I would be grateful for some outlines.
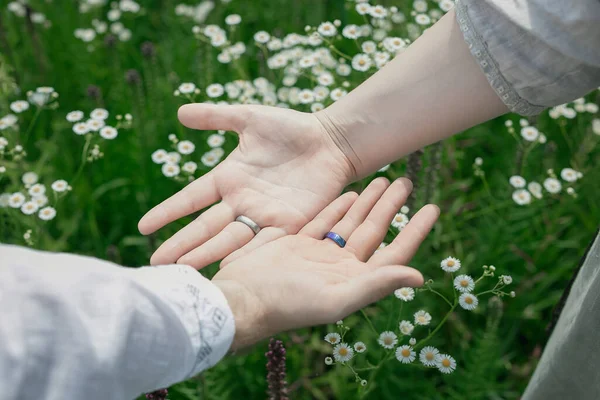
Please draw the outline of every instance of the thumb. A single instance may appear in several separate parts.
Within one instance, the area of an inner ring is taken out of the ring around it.
[[[222,130],[240,132],[244,129],[246,122],[249,118],[250,110],[248,106],[242,105],[220,105],[200,103],[182,105],[178,111],[178,117],[180,122],[184,125],[189,128],[201,130]]]
[[[339,285],[336,289],[331,291],[331,295],[335,297],[331,300],[340,305],[339,309],[342,314],[338,319],[340,319],[368,305],[377,301],[390,294],[395,290],[401,287],[419,287],[423,285],[424,281],[422,274],[418,271],[410,267],[402,266],[384,266],[364,273],[353,278],[345,284]]]

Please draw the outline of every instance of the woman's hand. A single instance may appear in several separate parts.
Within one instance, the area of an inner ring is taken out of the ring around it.
[[[296,233],[338,195],[353,175],[351,165],[319,121],[314,115],[275,107],[230,105],[191,104],[179,108],[179,119],[185,126],[196,129],[236,131],[239,135],[239,146],[218,166],[148,212],[139,223],[140,233],[149,234],[179,218],[200,210],[220,201],[164,243],[152,256],[151,264],[183,263],[199,268],[221,259],[241,248],[246,252],[285,235]],[[245,215],[255,221],[262,229],[256,237],[248,227],[233,220],[240,215]]]
[[[336,321],[361,308],[380,299],[399,287],[423,285],[423,278],[420,272],[402,265],[408,263],[437,219],[440,209],[430,204],[419,211],[391,244],[374,254],[387,233],[390,222],[413,188],[409,180],[400,179],[391,184],[386,179],[380,178],[373,181],[359,197],[354,193],[345,193],[325,209],[296,235],[280,238],[226,263],[213,279],[226,296],[235,316],[236,332],[233,348],[245,347],[271,335],[286,330]],[[323,237],[329,231],[336,232],[348,241],[343,249],[332,241]]]

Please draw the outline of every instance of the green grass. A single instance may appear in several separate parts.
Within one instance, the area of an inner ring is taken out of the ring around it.
[[[196,142],[198,155],[207,149],[205,139],[211,132],[189,131],[177,123],[176,110],[185,100],[172,95],[180,82],[192,81],[202,88],[213,82],[227,82],[241,77],[238,69],[216,63],[216,52],[193,37],[191,30],[193,22],[174,15],[175,1],[144,1],[142,14],[122,18],[133,33],[133,40],[108,48],[100,39],[92,52],[72,34],[77,27],[88,27],[94,14],[80,15],[75,6],[31,0],[32,8],[45,14],[53,25],[46,29],[36,24],[29,30],[24,19],[1,10],[0,54],[0,117],[8,113],[9,102],[26,97],[22,94],[39,86],[53,86],[60,95],[58,109],[42,111],[28,134],[24,135],[35,112],[32,108],[24,116],[20,139],[29,154],[24,162],[0,161],[8,170],[0,179],[0,193],[17,190],[21,174],[28,169],[38,172],[46,184],[60,178],[71,180],[79,167],[84,139],[73,134],[63,116],[73,109],[89,110],[105,106],[112,114],[133,113],[133,126],[102,146],[104,158],[87,166],[71,192],[58,206],[58,217],[49,224],[32,223],[14,210],[0,208],[0,242],[23,244],[24,230],[34,228],[36,248],[92,255],[130,266],[145,265],[155,247],[192,219],[188,217],[144,238],[136,230],[137,221],[148,209],[181,188],[182,184],[165,178],[150,158],[151,151],[168,146],[167,134],[173,133]],[[449,255],[462,259],[464,271],[479,276],[482,265],[496,265],[500,274],[512,274],[517,297],[488,305],[487,298],[477,312],[455,312],[430,343],[452,354],[458,361],[458,370],[450,376],[390,361],[382,366],[367,388],[369,399],[516,399],[522,393],[548,337],[546,331],[553,310],[588,243],[592,240],[600,219],[600,164],[599,137],[591,134],[592,115],[585,113],[572,120],[552,120],[545,112],[535,123],[548,136],[548,143],[533,150],[523,166],[523,175],[542,181],[548,168],[574,167],[585,174],[576,185],[577,198],[561,193],[519,208],[512,200],[508,177],[517,173],[517,142],[507,132],[503,121],[512,119],[518,127],[518,116],[510,115],[479,126],[441,144],[441,165],[433,173],[438,179],[430,180],[425,170],[432,162],[433,147],[426,148],[423,167],[415,179],[416,195],[413,209],[431,200],[440,206],[442,217],[412,262],[443,293],[449,293],[450,282],[439,269],[439,261]],[[303,31],[304,26],[327,20],[353,21],[357,17],[340,1],[233,0],[230,4],[217,3],[207,22],[221,24],[225,16],[234,12],[244,17],[235,39],[248,43],[248,53],[239,65],[245,75],[253,77],[269,73],[250,44],[253,33],[260,30],[283,34]],[[348,369],[327,367],[322,360],[332,351],[322,338],[331,327],[317,327],[280,335],[288,349],[288,378],[294,399],[357,398],[363,394]],[[170,390],[171,399],[233,399],[266,397],[264,343],[227,359],[213,369]],[[361,314],[347,317],[349,341],[363,340],[370,350],[361,359],[377,364],[383,352]],[[392,296],[365,310],[378,331],[396,327],[399,301]],[[401,318],[408,319],[416,309],[425,308],[432,314],[434,327],[448,307],[441,299],[429,293],[419,293],[416,301],[404,305]],[[482,180],[474,175],[472,165],[475,157],[483,157],[488,191]],[[405,174],[407,160],[400,160],[382,175],[393,179]],[[127,84],[124,74],[133,68],[142,76],[140,85]],[[155,57],[145,58],[139,48],[146,40],[154,44]],[[102,95],[94,99],[87,96],[90,84],[100,88]],[[407,11],[410,2],[387,2]],[[350,186],[353,190],[363,188],[370,178]],[[11,80],[22,90],[21,95],[11,90]],[[214,274],[216,265],[204,272]],[[597,101],[595,92],[587,101]]]

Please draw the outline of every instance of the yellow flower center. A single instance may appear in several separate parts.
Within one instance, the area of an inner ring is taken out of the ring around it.
[[[410,350],[405,348],[405,349],[402,350],[401,353],[403,357],[409,357],[410,355]]]
[[[385,337],[383,341],[386,345],[391,345],[392,343],[392,339],[389,337]]]
[[[339,355],[344,356],[346,356],[348,353],[348,349],[344,348],[340,348],[342,349],[339,349]]]
[[[359,65],[363,66],[364,64],[365,66],[366,61],[365,63],[365,60],[361,59],[360,61],[359,59],[359,63],[358,61]]]
[[[452,260],[450,260],[447,262],[447,266],[449,267],[453,267],[455,264],[456,263]]]
[[[471,297],[466,296],[464,300],[466,304],[473,304],[473,298]]]
[[[450,363],[449,359],[443,359],[441,363],[444,367],[450,367]]]
[[[460,282],[460,286],[464,287],[468,287],[469,286],[469,282],[466,280],[461,280]]]
[[[434,358],[434,354],[430,352],[426,353],[425,357],[428,361],[432,361]]]

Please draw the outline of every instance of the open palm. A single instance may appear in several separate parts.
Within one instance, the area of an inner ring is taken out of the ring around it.
[[[220,259],[241,248],[235,257],[285,235],[295,233],[336,197],[348,182],[351,168],[342,153],[314,116],[296,111],[263,106],[194,104],[181,107],[179,113],[179,120],[189,128],[236,131],[239,135],[239,145],[221,164],[148,212],[138,224],[142,234],[148,234],[177,219],[214,204],[216,204],[168,240],[156,251],[151,260],[153,264],[180,262],[200,268]],[[248,227],[233,220],[240,215],[247,215],[263,228],[256,237]]]
[[[326,208],[297,234],[284,237],[271,242],[224,265],[212,280],[226,292],[242,293],[245,309],[242,314],[259,314],[251,320],[260,320],[260,324],[253,323],[252,337],[244,339],[249,343],[277,332],[312,325],[333,322],[379,299],[402,286],[422,286],[423,278],[419,271],[404,266],[412,257],[438,217],[440,211],[434,206],[427,206],[420,210],[390,245],[374,253],[386,235],[390,222],[413,188],[407,179],[396,180],[391,186],[383,177],[371,183],[358,199],[356,193],[346,193]],[[348,239],[346,246],[341,248],[331,240],[322,238],[330,230]],[[243,315],[237,317],[236,321],[244,319]]]

